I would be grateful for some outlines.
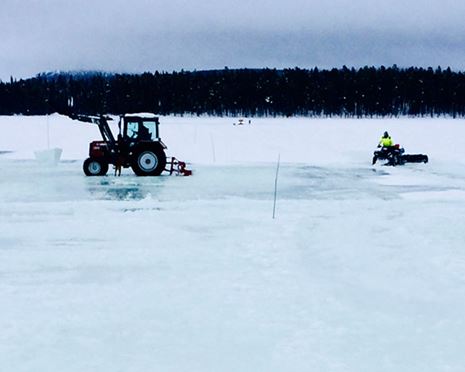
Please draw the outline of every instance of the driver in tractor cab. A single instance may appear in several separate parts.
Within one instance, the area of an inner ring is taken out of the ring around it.
[[[151,140],[151,136],[150,132],[148,128],[142,124],[140,124],[139,127],[137,134],[138,141],[139,140]]]

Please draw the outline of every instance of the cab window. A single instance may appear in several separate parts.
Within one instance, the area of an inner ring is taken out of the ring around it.
[[[138,128],[139,123],[136,121],[128,121],[127,124],[127,136],[130,138],[137,138]]]
[[[150,134],[151,140],[155,140],[157,135],[156,132],[156,122],[152,120],[144,120],[142,123],[148,130]]]

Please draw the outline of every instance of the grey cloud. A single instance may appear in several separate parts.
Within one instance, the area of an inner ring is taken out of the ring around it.
[[[450,0],[424,2],[399,0],[381,1],[330,0],[326,1],[290,0],[283,2],[261,0],[251,1],[204,0],[196,2],[184,0],[112,0],[84,0],[73,2],[58,0],[3,0],[0,15],[0,78],[32,76],[41,71],[87,69],[135,72],[161,70],[222,68],[226,65],[233,67],[327,67],[375,65],[388,65],[449,66],[459,69],[464,68],[465,4]]]

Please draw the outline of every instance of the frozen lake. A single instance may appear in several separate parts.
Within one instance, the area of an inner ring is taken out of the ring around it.
[[[272,219],[275,164],[194,164],[194,177],[137,178],[128,171],[121,177],[84,178],[80,161],[64,161],[54,168],[44,168],[31,161],[0,156],[0,361],[2,371],[357,371],[463,371],[465,334],[465,173],[461,164],[441,162],[393,168],[369,166],[370,152],[366,162],[345,162],[339,166],[285,163],[280,167],[277,218]]]

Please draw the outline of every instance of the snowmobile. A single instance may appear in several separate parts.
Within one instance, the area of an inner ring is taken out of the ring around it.
[[[399,165],[403,165],[406,163],[428,163],[428,156],[424,154],[405,154],[405,150],[398,144],[388,147],[382,147],[374,152],[373,160],[372,161],[372,165],[376,164],[377,160],[384,160],[388,161],[383,165],[395,166]]]

